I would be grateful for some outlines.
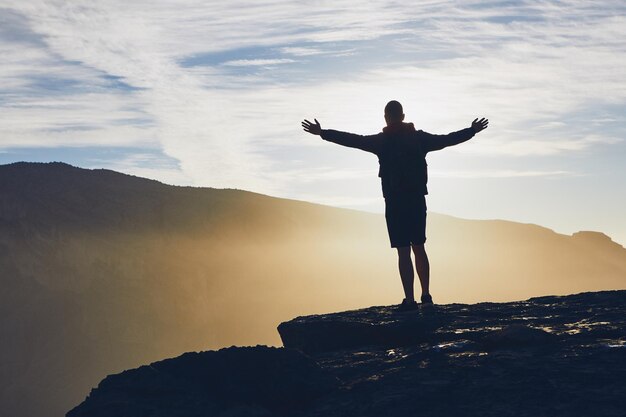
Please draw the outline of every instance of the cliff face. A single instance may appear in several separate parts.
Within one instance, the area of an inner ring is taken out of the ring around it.
[[[185,355],[105,378],[83,403],[68,413],[68,417],[111,415],[138,416],[350,416],[542,416],[621,416],[626,405],[626,291],[610,291],[558,297],[550,296],[509,303],[454,304],[424,307],[419,311],[399,313],[392,307],[378,307],[317,316],[299,317],[278,326],[285,348],[233,348]]]

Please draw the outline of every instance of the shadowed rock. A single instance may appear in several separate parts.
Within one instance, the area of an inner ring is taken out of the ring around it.
[[[152,416],[185,417],[210,415],[231,416],[269,416],[276,412],[283,412],[302,407],[336,388],[338,381],[323,371],[311,359],[296,351],[288,349],[258,346],[254,347],[234,347],[213,351],[186,354],[107,377],[90,394],[84,403],[67,413],[67,417],[125,416],[129,417]]]
[[[555,336],[543,330],[530,327],[519,324],[512,324],[500,330],[494,331],[488,334],[481,340],[481,344],[487,349],[510,348],[533,346],[546,346],[551,344],[557,340]]]
[[[393,307],[377,307],[331,314],[301,317],[280,325],[279,330],[286,346],[310,352],[310,357],[290,348],[229,348],[214,352],[191,353],[108,377],[93,391],[84,403],[68,413],[68,417],[90,416],[161,417],[192,416],[245,417],[292,416],[296,417],[463,416],[523,417],[550,416],[622,416],[626,405],[626,291],[608,291],[559,297],[547,296],[519,302],[439,305],[413,312],[397,313]]]
[[[417,311],[398,313],[393,306],[375,307],[337,313],[299,317],[279,325],[278,330],[285,347],[297,349],[312,354],[366,346],[389,347],[400,347],[414,345],[424,342],[435,344],[463,340],[493,349],[510,347],[545,346],[555,342],[561,337],[566,335],[584,337],[592,329],[594,337],[617,338],[624,336],[624,329],[619,325],[624,321],[613,312],[622,308],[621,303],[626,291],[606,291],[559,297],[554,296],[533,298],[525,301],[503,303],[453,304],[422,307]],[[598,307],[607,303],[611,307]]]
[[[404,346],[427,340],[429,336],[439,325],[438,317],[407,313],[397,313],[394,307],[372,307],[367,309],[330,314],[301,317],[282,323],[277,328],[285,347],[298,349],[308,353],[316,353],[368,345],[381,346]]]
[[[509,303],[450,304],[398,315],[391,307],[377,307],[335,314],[301,317],[280,325],[279,329],[285,345],[311,352],[320,366],[343,381],[343,387],[308,409],[302,416],[412,416],[417,415],[440,416],[587,416],[592,415],[621,416],[626,406],[626,383],[623,376],[626,372],[626,291],[607,291],[559,297],[550,296]],[[340,345],[336,350],[331,349],[331,344]]]

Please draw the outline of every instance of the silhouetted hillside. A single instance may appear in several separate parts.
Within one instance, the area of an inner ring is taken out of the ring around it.
[[[293,316],[399,302],[402,292],[396,269],[396,254],[389,247],[383,216],[272,197],[243,191],[172,186],[107,170],[87,170],[60,163],[19,163],[0,166],[0,273],[3,289],[0,293],[0,354],[9,359],[0,368],[0,414],[18,417],[37,415],[59,416],[79,400],[105,375],[187,351],[213,349],[236,344],[279,344],[274,325]],[[428,246],[432,267],[432,290],[436,302],[504,301],[539,295],[626,288],[626,250],[598,232],[585,232],[568,237],[538,226],[501,221],[470,221],[429,213]]]

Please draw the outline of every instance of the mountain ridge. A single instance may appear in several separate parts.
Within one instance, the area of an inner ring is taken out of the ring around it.
[[[86,394],[103,376],[187,351],[251,344],[279,345],[280,339],[271,328],[292,317],[399,302],[401,293],[395,250],[390,250],[383,215],[318,205],[243,191],[173,186],[112,171],[88,170],[64,164],[23,163],[0,167],[0,309],[4,314],[0,318],[1,354],[12,359],[0,371],[0,414],[21,417],[44,415],[59,416]],[[427,244],[432,268],[432,290],[436,303],[514,300],[543,295],[626,288],[626,250],[596,235],[566,236],[540,226],[504,221],[472,221],[434,213],[429,216]],[[67,382],[64,387],[54,383],[60,378]]]
[[[48,176],[55,173],[49,171],[62,170],[63,174],[69,173],[82,176],[88,173],[94,178],[102,180],[111,178],[97,178],[96,176],[102,174],[119,179],[130,180],[137,186],[145,185],[158,186],[164,189],[170,188],[184,190],[205,191],[209,190],[214,191],[235,192],[243,194],[281,201],[298,203],[302,204],[366,214],[380,215],[381,214],[354,209],[335,207],[313,202],[282,197],[278,197],[251,191],[232,188],[217,188],[202,186],[184,186],[165,183],[157,180],[120,172],[104,168],[83,168],[59,161],[51,162],[32,162],[21,161],[8,164],[0,165],[0,179],[2,174],[17,175],[44,173]],[[467,219],[457,216],[432,212],[428,214],[447,218],[475,222],[493,222],[512,225],[524,225],[547,230],[560,235],[582,238],[592,238],[600,240],[601,236],[608,238],[611,242],[623,247],[619,243],[612,240],[610,236],[603,232],[597,231],[581,230],[570,234],[559,233],[547,227],[533,223],[527,223],[503,219]],[[0,190],[7,185],[8,181],[0,182]],[[98,184],[87,184],[92,186]],[[14,189],[8,191],[16,191]]]

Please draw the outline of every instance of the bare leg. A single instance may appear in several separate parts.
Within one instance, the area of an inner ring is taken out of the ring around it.
[[[398,255],[398,263],[400,275],[405,295],[405,298],[409,301],[414,301],[414,275],[413,266],[411,258],[411,249],[408,245],[407,247],[397,247]]]
[[[429,295],[429,281],[430,269],[428,257],[426,253],[425,248],[423,244],[420,245],[412,245],[413,250],[415,257],[415,264],[418,275],[420,282],[422,291],[422,295]]]

